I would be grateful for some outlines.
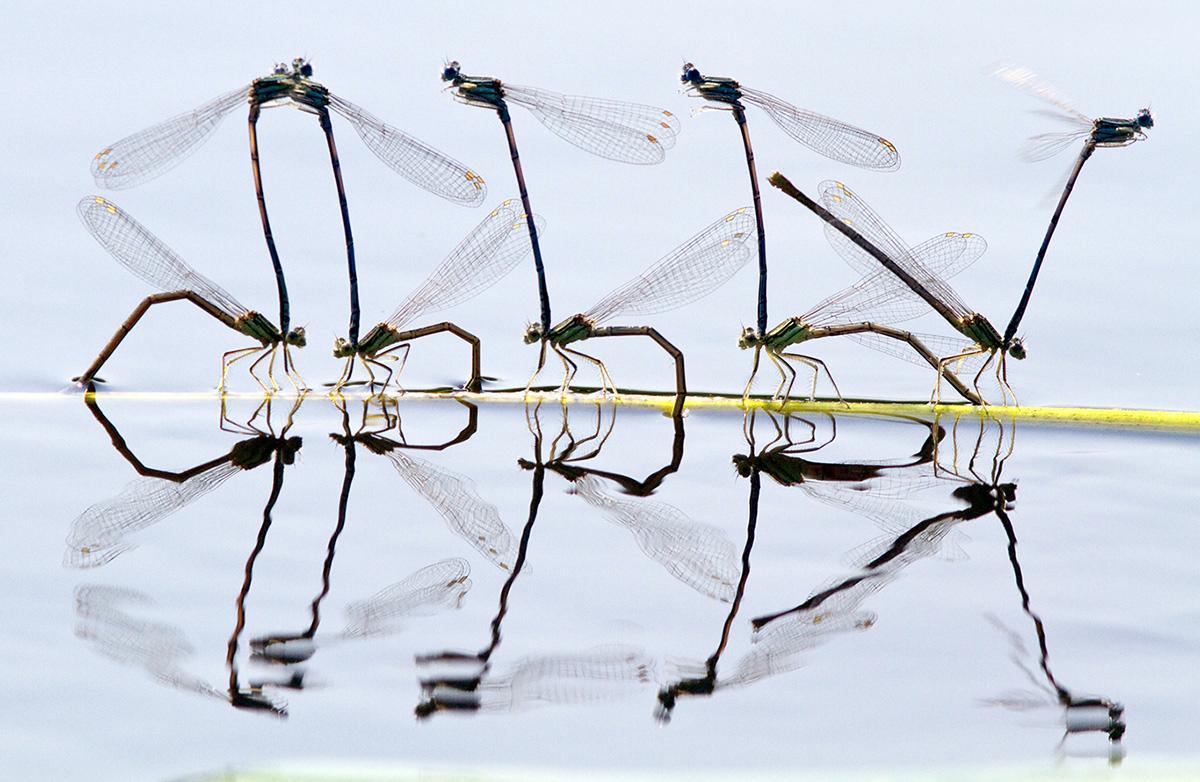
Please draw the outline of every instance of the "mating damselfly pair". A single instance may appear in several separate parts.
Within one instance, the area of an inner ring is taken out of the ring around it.
[[[481,339],[449,320],[412,327],[420,317],[461,304],[499,281],[529,254],[533,259],[541,312],[524,333],[525,343],[540,345],[537,369],[525,387],[528,393],[551,350],[563,364],[562,394],[571,387],[581,359],[596,365],[602,394],[618,390],[602,360],[578,350],[581,340],[609,336],[646,336],[662,347],[675,364],[677,411],[687,391],[683,351],[651,324],[605,325],[611,320],[652,315],[681,307],[713,292],[745,265],[757,244],[759,279],[755,326],[742,329],[738,346],[754,350],[753,369],[742,395],[749,394],[763,351],[780,373],[774,398],[790,399],[797,375],[792,359],[813,371],[808,398],[815,398],[819,370],[824,368],[839,398],[842,393],[821,359],[787,350],[821,337],[845,336],[936,370],[935,403],[944,380],[970,403],[985,403],[979,379],[993,363],[1003,399],[1015,398],[1007,379],[1007,357],[1026,357],[1019,328],[1050,241],[1079,172],[1096,147],[1125,146],[1143,138],[1154,122],[1147,108],[1132,119],[1086,119],[1025,69],[999,69],[997,75],[1055,103],[1080,129],[1035,139],[1034,157],[1044,157],[1082,140],[1082,149],[1036,257],[1025,291],[1004,333],[963,302],[945,281],[981,257],[987,244],[975,231],[949,231],[911,248],[852,189],[832,179],[820,186],[820,205],[776,171],[769,181],[823,218],[831,246],[863,277],[802,314],[768,329],[765,217],[746,111],[749,106],[762,110],[792,139],[835,162],[876,171],[895,171],[901,161],[895,144],[883,136],[796,106],[730,78],[707,76],[689,62],[680,76],[688,95],[705,99],[704,108],[730,111],[738,125],[751,185],[752,206],[734,209],[590,308],[555,324],[540,239],[545,223],[534,213],[510,111],[512,105],[525,108],[556,136],[603,159],[639,165],[661,163],[681,130],[676,112],[643,103],[569,95],[464,73],[456,61],[445,66],[440,76],[458,102],[495,111],[503,128],[520,198],[500,202],[391,315],[361,337],[356,255],[341,164],[334,139],[331,111],[349,122],[375,156],[422,189],[461,205],[480,206],[487,196],[483,178],[473,169],[382,121],[313,80],[312,65],[299,58],[242,87],[103,149],[91,164],[97,184],[118,190],[157,177],[197,148],[238,105],[246,104],[254,190],[279,298],[278,327],[186,264],[166,245],[108,199],[95,195],[80,203],[79,212],[90,232],[125,266],[159,291],[139,304],[79,381],[89,385],[125,336],[153,304],[185,299],[259,344],[223,354],[219,388],[224,389],[230,363],[256,354],[250,373],[268,393],[277,389],[272,366],[281,350],[285,374],[298,389],[306,389],[290,351],[307,343],[306,329],[291,327],[291,309],[281,260],[268,215],[261,172],[257,125],[261,109],[285,104],[316,116],[326,139],[342,219],[350,296],[348,336],[335,339],[333,355],[346,363],[333,389],[349,384],[356,362],[366,370],[372,387],[388,387],[396,372],[385,361],[398,360],[402,369],[413,339],[442,332],[457,336],[471,347],[471,368],[462,388],[474,392],[482,389]],[[961,334],[954,338],[904,331],[895,325],[933,310]],[[255,371],[267,361],[265,380]]]

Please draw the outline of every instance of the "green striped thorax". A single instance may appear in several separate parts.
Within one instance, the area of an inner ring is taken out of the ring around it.
[[[740,102],[742,95],[739,83],[731,78],[721,77],[704,77],[692,63],[685,63],[682,70],[681,82],[690,86],[691,95],[701,97],[716,102],[725,103],[739,109],[745,108]]]
[[[234,328],[266,346],[281,343],[303,348],[306,344],[306,333],[304,327],[298,327],[289,331],[286,337],[280,333],[279,329],[264,316],[256,311],[248,311],[236,319],[233,324]]]
[[[341,337],[335,338],[333,349],[334,358],[346,358],[356,355],[362,355],[369,358],[373,357],[383,350],[399,341],[397,331],[383,322],[374,326],[356,345]]]
[[[554,326],[548,333],[544,333],[540,323],[531,323],[526,329],[523,339],[526,344],[531,344],[544,340],[560,346],[587,339],[593,336],[595,331],[595,324],[583,314],[576,314]]]
[[[278,64],[271,75],[256,80],[251,84],[249,101],[253,104],[265,107],[280,105],[291,102],[301,109],[316,113],[326,108],[331,100],[327,88],[311,79],[313,72],[312,65],[302,58],[295,58],[290,66],[286,64]]]
[[[504,89],[500,80],[490,77],[476,77],[462,74],[459,61],[451,61],[443,70],[441,79],[457,89],[456,97],[463,102],[472,105],[493,109],[499,112],[502,119],[507,119],[508,114],[507,105],[504,99]]]
[[[1006,344],[996,329],[983,315],[976,313],[962,322],[960,329],[963,334],[973,340],[981,347],[989,351],[1001,351],[1020,361],[1027,357],[1027,353],[1022,339],[1015,338]]]
[[[790,345],[800,343],[810,338],[812,328],[797,317],[790,317],[764,334],[760,334],[757,330],[751,327],[746,327],[739,338],[738,343],[739,348],[744,349],[762,347],[771,350],[780,350]]]

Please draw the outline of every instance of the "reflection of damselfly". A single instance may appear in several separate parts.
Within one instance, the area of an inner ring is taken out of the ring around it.
[[[382,384],[385,390],[392,377],[392,370],[378,360],[402,349],[406,361],[411,340],[441,332],[449,332],[467,342],[472,350],[471,373],[465,384],[466,389],[477,392],[481,387],[480,344],[479,338],[449,321],[413,329],[402,330],[409,322],[426,313],[443,310],[464,302],[481,293],[510,272],[530,252],[524,217],[512,200],[506,200],[486,217],[451,253],[388,319],[378,324],[357,343],[341,338],[336,338],[333,352],[335,357],[347,359],[345,369],[335,388],[341,388],[350,377],[356,355],[363,365],[375,386],[372,364],[388,373]]]
[[[204,142],[227,115],[240,105],[249,104],[249,131],[251,160],[257,198],[266,242],[276,274],[280,303],[281,330],[287,331],[291,322],[282,268],[269,222],[260,171],[256,127],[261,108],[286,105],[316,115],[325,134],[339,200],[347,251],[350,291],[350,341],[357,344],[359,320],[356,264],[346,196],[329,113],[329,108],[350,122],[370,150],[389,167],[423,189],[457,203],[474,206],[481,204],[485,195],[483,181],[478,174],[426,144],[385,123],[311,79],[313,66],[299,57],[290,65],[278,64],[273,73],[220,96],[191,111],[172,118],[118,141],[97,153],[92,163],[92,172],[99,186],[118,189],[135,186],[172,168]]]
[[[767,328],[767,274],[765,229],[758,181],[745,111],[746,104],[760,108],[790,137],[816,152],[836,161],[869,169],[887,171],[899,168],[900,159],[894,144],[879,135],[792,105],[772,95],[746,87],[731,78],[703,76],[693,64],[685,63],[681,77],[691,96],[704,98],[712,104],[704,107],[730,111],[740,129],[749,174],[757,227],[759,264],[757,336],[762,338]]]
[[[1142,108],[1134,118],[1090,118],[1078,111],[1056,93],[1055,89],[1027,68],[1007,66],[996,69],[995,76],[1055,106],[1056,111],[1048,112],[1055,118],[1076,126],[1072,131],[1042,134],[1031,137],[1023,155],[1028,161],[1040,161],[1056,155],[1078,141],[1083,142],[1079,155],[1068,177],[1039,249],[1025,289],[1005,331],[1004,340],[1011,341],[1019,326],[1031,296],[1043,260],[1064,208],[1082,168],[1097,147],[1124,147],[1146,138],[1146,131],[1154,126],[1154,119],[1149,108]]]
[[[938,359],[933,401],[940,402],[941,381],[947,370],[961,370],[968,359],[987,357],[974,375],[973,386],[978,396],[981,375],[995,359],[996,376],[1006,400],[1008,395],[1015,396],[1007,382],[1007,355],[1019,360],[1026,357],[1024,342],[1016,337],[1005,339],[984,315],[969,308],[945,280],[945,264],[938,259],[919,259],[889,226],[855,193],[840,182],[826,181],[820,187],[823,206],[813,201],[777,171],[769,177],[770,183],[808,208],[827,223],[826,233],[836,246],[849,240],[855,247],[847,247],[840,253],[849,264],[861,272],[869,274],[881,271],[876,264],[900,280],[908,290],[907,297],[917,298],[940,315],[967,339],[959,343],[959,350]]]
[[[471,76],[462,73],[458,62],[451,62],[443,70],[442,79],[455,89],[455,98],[464,104],[495,110],[504,128],[528,228],[537,276],[540,304],[539,330],[531,340],[532,328],[526,335],[526,342],[542,341],[539,371],[545,356],[545,342],[553,332],[550,302],[538,235],[508,109],[510,103],[526,108],[550,130],[573,145],[603,158],[631,164],[655,164],[664,159],[666,149],[672,146],[678,129],[678,120],[671,112],[655,107],[613,100],[559,94],[547,90],[504,83],[493,77]]]

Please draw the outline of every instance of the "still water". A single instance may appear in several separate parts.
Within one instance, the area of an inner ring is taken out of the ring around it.
[[[656,410],[583,404],[472,404],[452,399],[363,402],[232,400],[223,412],[215,398],[101,396],[5,400],[7,586],[2,595],[0,752],[10,778],[156,779],[282,763],[651,772],[921,773],[988,766],[1056,772],[1194,762],[1200,615],[1194,478],[1200,465],[1194,433],[1056,427],[970,416],[929,419],[702,410],[675,420]]]

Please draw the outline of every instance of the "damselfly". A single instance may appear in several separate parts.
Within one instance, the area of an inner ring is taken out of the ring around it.
[[[1145,131],[1155,126],[1150,108],[1142,108],[1134,118],[1090,118],[1078,111],[1057,94],[1056,90],[1027,68],[1006,66],[995,69],[994,75],[1054,105],[1057,109],[1051,116],[1077,126],[1073,131],[1040,134],[1030,139],[1023,156],[1030,161],[1040,161],[1056,155],[1078,141],[1083,142],[1079,155],[1068,177],[1038,252],[1024,292],[1005,331],[1004,341],[1011,340],[1019,327],[1029,301],[1048,247],[1068,198],[1084,165],[1097,147],[1123,147],[1147,138]]]
[[[565,346],[592,337],[644,335],[658,343],[676,362],[676,411],[687,394],[683,353],[655,329],[647,326],[601,328],[600,324],[619,315],[646,315],[673,310],[706,296],[732,277],[750,259],[746,243],[754,231],[748,208],[742,207],[721,218],[629,282],[614,290],[586,312],[573,315],[546,331],[537,323],[529,325],[524,338],[526,343],[542,342],[538,367],[530,381],[530,386],[544,365],[547,343],[562,360],[565,372],[561,390],[565,394],[578,367],[566,355],[571,354],[595,364],[600,372],[602,389],[611,388],[616,394],[616,388],[603,363],[597,358]]]
[[[749,173],[758,233],[759,281],[757,329],[759,338],[766,334],[767,326],[767,276],[765,231],[758,180],[745,112],[745,104],[760,107],[789,136],[816,152],[836,161],[874,170],[890,171],[899,168],[900,159],[894,144],[879,135],[792,105],[769,94],[745,87],[729,77],[704,77],[692,63],[685,63],[681,78],[691,96],[703,98],[717,105],[708,107],[731,112],[740,129]]]
[[[359,321],[357,280],[353,241],[344,186],[329,113],[330,108],[350,122],[369,149],[388,166],[414,184],[434,194],[463,205],[478,206],[486,196],[483,179],[471,169],[381,120],[312,80],[313,68],[305,59],[297,58],[290,65],[278,64],[273,73],[217,97],[191,111],[172,118],[112,144],[95,155],[91,170],[99,186],[115,189],[132,187],[168,171],[197,149],[235,108],[248,102],[250,152],[257,199],[266,242],[276,274],[280,303],[280,328],[286,332],[290,325],[288,301],[281,264],[269,222],[261,178],[256,127],[261,108],[285,105],[316,115],[326,138],[340,205],[347,252],[350,292],[350,339],[357,342]]]
[[[654,164],[663,161],[666,149],[673,146],[678,129],[678,119],[670,111],[650,106],[620,101],[561,94],[541,89],[504,83],[493,77],[468,76],[462,73],[457,61],[447,64],[441,78],[456,89],[455,98],[463,103],[495,110],[504,128],[528,227],[539,287],[541,335],[549,335],[552,330],[550,302],[538,237],[508,108],[509,103],[525,107],[552,132],[581,149],[607,159],[633,164]],[[546,357],[543,343],[541,361]]]
[[[334,345],[333,356],[347,359],[345,370],[334,388],[340,388],[349,379],[356,355],[375,384],[372,364],[388,373],[383,385],[385,389],[393,374],[391,369],[378,360],[402,348],[406,361],[411,340],[440,332],[450,332],[470,345],[472,352],[472,372],[464,387],[477,392],[481,385],[480,362],[480,341],[475,335],[448,321],[411,330],[401,330],[411,321],[423,314],[446,309],[480,294],[507,274],[528,254],[530,246],[525,230],[526,220],[513,200],[509,199],[492,211],[451,253],[388,319],[378,324],[359,342],[337,338]]]
[[[1027,355],[1021,338],[1004,339],[985,316],[970,309],[944,279],[945,271],[935,263],[932,268],[914,255],[894,231],[868,206],[842,183],[828,180],[820,185],[823,206],[814,202],[777,171],[769,177],[770,183],[811,210],[827,223],[826,234],[837,247],[848,240],[863,252],[853,252],[850,247],[840,251],[844,259],[858,271],[868,275],[879,271],[872,259],[898,278],[909,289],[908,297],[918,297],[968,339],[956,353],[944,356],[937,361],[937,378],[933,398],[935,403],[940,403],[941,379],[948,369],[976,356],[987,356],[973,380],[974,391],[979,394],[978,382],[982,374],[994,360],[1002,394],[1011,394],[1013,389],[1007,384],[1006,356],[1021,360]]]
[[[823,368],[840,400],[841,392],[824,362],[811,355],[784,352],[788,347],[826,337],[847,336],[867,346],[912,362],[933,367],[967,400],[979,405],[981,399],[963,384],[956,374],[940,363],[939,356],[962,353],[974,343],[935,335],[918,334],[891,326],[927,313],[930,307],[924,300],[916,296],[902,280],[887,269],[881,269],[856,246],[835,232],[827,232],[831,245],[855,268],[865,273],[856,283],[828,297],[802,315],[789,317],[763,335],[747,326],[738,342],[740,348],[755,350],[752,372],[743,392],[743,398],[748,396],[759,364],[760,352],[764,351],[781,375],[774,397],[788,400],[797,374],[788,359],[794,359],[808,366],[813,372],[809,398],[814,399],[819,372]],[[910,256],[927,269],[943,277],[954,276],[983,256],[987,246],[983,238],[975,233],[944,232],[911,249],[893,234],[891,248]],[[769,181],[782,189],[783,177],[775,173]]]
[[[258,341],[260,345],[228,351],[222,355],[219,390],[224,391],[229,365],[251,354],[261,354],[250,366],[250,374],[268,394],[279,388],[273,377],[274,357],[282,345],[285,373],[297,389],[305,388],[303,379],[295,371],[289,350],[290,346],[303,347],[306,343],[305,329],[301,326],[284,333],[259,312],[247,309],[222,288],[190,267],[165,244],[113,203],[100,196],[89,196],[80,202],[76,210],[88,231],[114,258],[136,276],[161,292],[147,297],[134,309],[93,362],[75,381],[84,386],[92,385],[96,374],[150,307],[170,301],[187,300],[228,327]],[[268,387],[253,370],[268,357]]]

